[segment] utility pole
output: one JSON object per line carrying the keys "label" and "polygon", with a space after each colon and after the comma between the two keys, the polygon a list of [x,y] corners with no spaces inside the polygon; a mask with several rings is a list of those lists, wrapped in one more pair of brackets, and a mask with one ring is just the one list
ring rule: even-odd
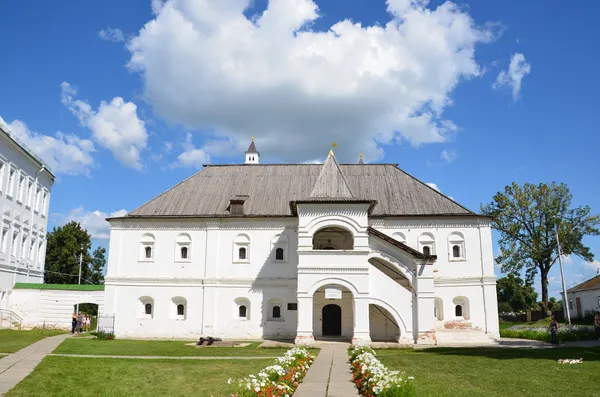
{"label": "utility pole", "polygon": [[[79,262],[79,268],[78,285],[82,284],[81,283],[82,262],[83,245],[81,245],[81,248]],[[76,316],[79,317],[79,300],[76,306]]]}
{"label": "utility pole", "polygon": [[559,240],[558,227],[558,223],[555,226],[556,237],[557,241],[558,255],[559,262],[562,282],[563,294],[563,306],[566,314],[567,324],[571,326],[571,321],[569,307],[565,280],[562,263],[562,253]]}

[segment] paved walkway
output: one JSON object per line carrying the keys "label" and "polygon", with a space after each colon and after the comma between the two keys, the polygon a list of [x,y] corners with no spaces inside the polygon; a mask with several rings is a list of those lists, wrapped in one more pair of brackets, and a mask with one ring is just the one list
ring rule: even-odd
{"label": "paved walkway", "polygon": [[358,397],[358,392],[352,381],[352,375],[350,370],[349,359],[347,352],[349,345],[344,343],[321,344],[321,350],[315,361],[309,370],[306,376],[294,394],[294,397]]}
{"label": "paved walkway", "polygon": [[63,334],[45,338],[26,347],[13,354],[5,357],[0,360],[0,396],[2,396],[16,385],[34,370],[44,357],[50,353],[65,339],[72,334]]}

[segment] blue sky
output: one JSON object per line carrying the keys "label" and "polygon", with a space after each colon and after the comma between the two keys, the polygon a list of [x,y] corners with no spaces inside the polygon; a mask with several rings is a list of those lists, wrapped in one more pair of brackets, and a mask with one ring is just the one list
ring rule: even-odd
{"label": "blue sky", "polygon": [[[298,162],[322,160],[333,140],[340,145],[336,152],[342,162],[355,162],[361,150],[370,162],[392,162],[474,210],[510,182],[564,182],[569,185],[576,205],[589,204],[596,213],[600,210],[600,188],[593,172],[598,169],[595,152],[600,142],[595,121],[600,64],[595,38],[600,36],[600,27],[593,19],[600,9],[595,2],[559,2],[487,1],[458,2],[456,6],[440,1],[372,0],[297,2],[256,0],[248,6],[246,0],[203,1],[108,1],[92,3],[71,0],[56,3],[25,1],[1,3],[0,12],[5,18],[0,26],[0,88],[0,117],[52,166],[57,176],[51,199],[51,227],[72,219],[80,220],[94,233],[96,244],[107,246],[105,215],[132,210],[198,170],[201,164],[243,162],[243,151],[254,134],[264,162]],[[598,264],[586,264],[574,257],[566,267],[569,285],[594,274]],[[551,273],[550,291],[555,296],[560,287],[557,266]],[[600,254],[600,238],[586,238],[596,254]]]}

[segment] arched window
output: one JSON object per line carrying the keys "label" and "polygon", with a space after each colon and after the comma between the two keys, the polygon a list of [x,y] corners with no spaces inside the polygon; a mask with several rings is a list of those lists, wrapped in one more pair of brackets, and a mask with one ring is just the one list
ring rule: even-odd
{"label": "arched window", "polygon": [[273,306],[272,311],[272,316],[274,319],[278,319],[281,318],[281,307],[279,306]]}
{"label": "arched window", "polygon": [[182,304],[178,304],[177,307],[177,315],[180,316],[184,316],[185,310],[185,306]]}
{"label": "arched window", "polygon": [[180,252],[181,250],[181,258],[183,259],[187,259],[188,257],[188,247],[181,247]]}
{"label": "arched window", "polygon": [[419,250],[425,255],[435,255],[435,241],[434,236],[430,233],[423,233],[419,236],[418,240]]}
{"label": "arched window", "polygon": [[238,308],[238,317],[242,318],[246,318],[247,316],[247,309],[245,305],[240,305]]}
{"label": "arched window", "polygon": [[155,242],[155,238],[153,234],[147,233],[142,236],[140,241],[139,260],[148,262],[149,261],[153,261],[154,257],[154,253],[153,250]]}
{"label": "arched window", "polygon": [[275,254],[275,259],[278,260],[284,260],[284,249],[280,247],[276,249]]}
{"label": "arched window", "polygon": [[152,304],[150,303],[146,303],[144,307],[145,307],[145,314],[151,316],[152,314]]}
{"label": "arched window", "polygon": [[462,305],[456,305],[455,308],[455,316],[458,317],[462,317],[463,315],[463,309]]}
{"label": "arched window", "polygon": [[178,320],[186,320],[186,314],[187,301],[185,297],[178,296],[171,299],[173,307],[170,311],[170,315],[172,319],[173,317]]}
{"label": "arched window", "polygon": [[175,260],[182,262],[189,262],[191,258],[191,245],[192,241],[190,235],[186,233],[181,233],[176,236],[175,245],[176,245],[175,250]]}
{"label": "arched window", "polygon": [[352,233],[345,229],[338,227],[325,227],[316,232],[313,237],[313,250],[353,250],[353,245],[354,241]]}
{"label": "arched window", "polygon": [[237,262],[248,263],[250,262],[250,239],[248,235],[244,234],[239,234],[234,238],[233,245],[233,262]]}
{"label": "arched window", "polygon": [[461,261],[466,259],[465,254],[465,240],[463,234],[458,232],[454,232],[449,235],[448,239],[449,253],[449,261]]}
{"label": "arched window", "polygon": [[452,254],[454,258],[459,258],[461,257],[460,246],[458,245],[453,245],[452,250],[453,254]]}
{"label": "arched window", "polygon": [[138,318],[149,319],[153,318],[153,314],[154,302],[153,298],[152,298],[148,296],[144,296],[139,298],[138,302],[139,308],[138,314]]}

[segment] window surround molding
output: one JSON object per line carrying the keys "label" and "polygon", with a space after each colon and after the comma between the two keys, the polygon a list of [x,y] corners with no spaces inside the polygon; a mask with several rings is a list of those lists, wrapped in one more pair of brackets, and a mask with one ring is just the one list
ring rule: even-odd
{"label": "window surround molding", "polygon": [[[153,319],[155,312],[155,308],[154,299],[151,297],[147,296],[143,296],[138,299],[139,305],[138,315],[138,319]],[[150,310],[151,308],[149,315],[147,312],[147,305],[150,305]]]}
{"label": "window surround molding", "polygon": [[435,239],[433,235],[431,233],[425,232],[420,235],[418,239],[418,249],[421,253],[422,252],[424,247],[429,247],[430,251],[430,255],[436,255]]}
{"label": "window surround molding", "polygon": [[[180,321],[185,321],[187,318],[187,299],[183,297],[179,296],[177,297],[173,297],[171,300],[173,306],[172,311],[173,315],[172,316],[175,320]],[[183,305],[183,314],[179,314],[179,307]]]}
{"label": "window surround molding", "polygon": [[[180,263],[190,263],[192,259],[192,240],[190,235],[186,233],[181,233],[176,236],[175,245],[175,262]],[[182,250],[185,248],[187,251],[187,257],[183,259]]]}
{"label": "window surround molding", "polygon": [[[245,264],[250,263],[250,257],[251,253],[250,248],[250,237],[246,234],[238,234],[234,239],[233,243],[232,262],[235,263],[243,263]],[[245,258],[240,258],[239,251],[240,253],[240,248],[244,248],[246,252]]]}
{"label": "window surround molding", "polygon": [[[239,321],[249,321],[251,317],[251,303],[249,299],[243,297],[239,297],[234,300],[234,311],[233,315],[234,319],[235,319]],[[244,306],[246,310],[246,316],[244,317],[240,317],[240,307],[241,307]]]}
{"label": "window surround molding", "polygon": [[[470,318],[470,311],[469,302],[468,298],[467,298],[463,296],[458,296],[460,297],[455,297],[453,300],[453,310],[454,308],[453,315],[455,319],[457,319],[462,320],[460,319],[469,320]],[[462,314],[461,316],[456,316],[456,312],[457,306],[461,306],[461,310]]]}
{"label": "window surround molding", "polygon": [[[463,235],[459,232],[454,232],[449,235],[448,240],[448,260],[451,262],[461,262],[466,261],[465,240]],[[459,252],[459,256],[457,257],[454,256],[454,247],[458,247]]]}
{"label": "window surround molding", "polygon": [[[283,322],[285,321],[284,312],[285,304],[282,299],[276,298],[272,299],[268,302],[267,321],[272,322]],[[280,316],[279,317],[275,317],[273,312],[275,307],[279,307],[279,312]]]}
{"label": "window surround molding", "polygon": [[[149,233],[142,234],[140,241],[139,255],[138,262],[154,262],[155,254],[155,238],[153,234]],[[146,252],[149,247],[151,255],[148,259]]]}
{"label": "window surround molding", "polygon": [[[289,261],[288,254],[289,256],[289,239],[285,233],[281,233],[274,236],[271,240],[271,246],[272,262],[277,263],[288,263]],[[278,248],[283,250],[283,259],[277,259],[277,252]]]}

